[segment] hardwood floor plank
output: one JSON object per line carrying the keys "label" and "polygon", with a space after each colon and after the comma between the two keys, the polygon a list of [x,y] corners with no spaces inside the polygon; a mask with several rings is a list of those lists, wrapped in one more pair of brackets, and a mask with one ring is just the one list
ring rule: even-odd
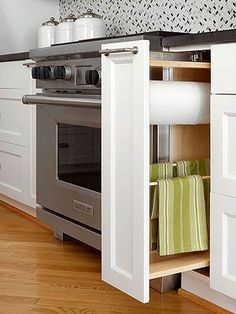
{"label": "hardwood floor plank", "polygon": [[111,286],[101,281],[101,268],[100,261],[101,257],[99,252],[77,241],[61,243],[52,236],[52,232],[18,214],[15,210],[11,211],[10,207],[0,203],[0,314],[25,314],[29,313],[72,314],[80,313],[85,314],[140,314],[159,313],[172,314],[176,313],[191,314],[211,313],[211,312],[178,295],[176,291],[164,294],[160,294],[151,289],[151,300],[149,304],[142,304]]}

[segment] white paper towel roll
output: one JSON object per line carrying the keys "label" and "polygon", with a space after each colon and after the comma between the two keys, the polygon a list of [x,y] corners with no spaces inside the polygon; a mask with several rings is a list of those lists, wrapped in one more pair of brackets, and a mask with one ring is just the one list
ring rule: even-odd
{"label": "white paper towel roll", "polygon": [[210,83],[188,82],[180,82],[174,81],[170,82],[160,81],[150,81],[150,124],[165,125],[188,124],[208,124],[210,120]]}

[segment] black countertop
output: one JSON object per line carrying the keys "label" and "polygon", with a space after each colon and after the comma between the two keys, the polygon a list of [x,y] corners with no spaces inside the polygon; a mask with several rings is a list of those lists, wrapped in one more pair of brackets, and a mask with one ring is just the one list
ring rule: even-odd
{"label": "black countertop", "polygon": [[233,30],[228,30],[212,32],[198,33],[191,34],[191,33],[186,34],[176,35],[165,37],[162,38],[162,46],[165,47],[189,46],[196,45],[214,44],[225,43],[236,42],[236,29],[231,29]]}
{"label": "black countertop", "polygon": [[[175,47],[201,45],[214,44],[225,43],[236,42],[236,29],[231,29],[233,30],[228,30],[212,32],[198,33],[175,33],[158,31],[156,32],[150,32],[139,34],[135,34],[129,35],[127,39],[131,40],[132,39],[136,40],[145,39],[151,39],[152,37],[152,42],[156,43],[153,48],[158,50],[163,49],[160,47]],[[25,60],[30,58],[30,52],[19,52],[21,53],[0,54],[0,62],[17,61]],[[121,36],[109,38],[115,40],[119,42],[119,38],[124,40],[125,35]],[[108,37],[105,41],[109,41]],[[91,40],[95,42],[98,40]],[[68,43],[67,48],[70,47]],[[156,36],[157,42],[155,39]]]}
{"label": "black countertop", "polygon": [[3,54],[1,55],[0,53],[0,62],[18,61],[25,60],[30,58],[29,56],[29,52],[23,52],[19,53]]}

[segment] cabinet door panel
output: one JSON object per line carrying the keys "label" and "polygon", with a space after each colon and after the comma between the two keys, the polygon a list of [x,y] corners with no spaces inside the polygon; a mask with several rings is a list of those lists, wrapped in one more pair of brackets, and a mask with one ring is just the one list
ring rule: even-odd
{"label": "cabinet door panel", "polygon": [[211,97],[211,128],[212,152],[211,151],[212,158],[212,192],[218,193],[236,197],[236,150],[235,146],[236,132],[236,95],[219,95]]}
{"label": "cabinet door panel", "polygon": [[236,198],[228,197],[223,195],[212,193],[211,198],[211,278],[211,288],[223,293],[233,298],[236,298],[236,240],[235,242],[236,234]]}
{"label": "cabinet door panel", "polygon": [[[31,73],[27,67],[23,65],[24,61],[16,61],[12,62],[4,62],[0,63],[0,74],[1,72],[0,79],[0,89],[29,89],[30,83],[30,79]],[[26,63],[28,62],[27,60]]]}
{"label": "cabinet door panel", "polygon": [[102,279],[107,282],[143,302],[148,302],[149,298],[149,41],[143,41],[102,45],[104,49],[130,48],[138,46],[138,54],[126,53],[115,53],[102,57],[103,92],[102,113],[102,214]]}
{"label": "cabinet door panel", "polygon": [[25,203],[26,197],[26,175],[27,171],[26,164],[26,148],[19,146],[2,142],[0,142],[0,189],[1,193],[20,202]]}
{"label": "cabinet door panel", "polygon": [[21,99],[26,90],[20,90],[12,89],[2,89],[0,92],[0,140],[7,142],[25,146],[27,145],[27,133],[29,125],[29,108],[23,105]]}
{"label": "cabinet door panel", "polygon": [[236,94],[236,82],[235,78],[236,66],[236,42],[231,44],[227,44],[213,45],[211,49],[211,66],[212,94]]}

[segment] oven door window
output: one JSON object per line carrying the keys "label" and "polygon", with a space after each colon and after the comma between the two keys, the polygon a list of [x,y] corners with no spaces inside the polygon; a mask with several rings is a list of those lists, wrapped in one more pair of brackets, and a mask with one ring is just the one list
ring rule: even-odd
{"label": "oven door window", "polygon": [[94,191],[101,192],[101,129],[92,127],[78,126],[66,124],[58,124],[58,180],[65,182]]}

